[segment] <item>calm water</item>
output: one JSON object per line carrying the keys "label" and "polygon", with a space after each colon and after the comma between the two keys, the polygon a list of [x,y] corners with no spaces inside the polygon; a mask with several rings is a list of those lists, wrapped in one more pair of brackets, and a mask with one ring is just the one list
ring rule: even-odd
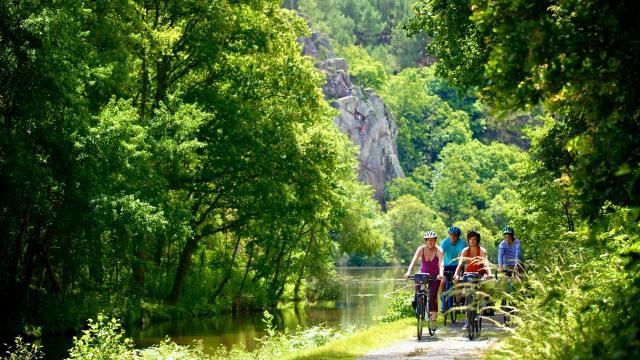
{"label": "calm water", "polygon": [[[278,328],[294,330],[298,327],[305,328],[320,324],[343,328],[368,326],[375,318],[385,313],[389,300],[383,296],[409,283],[402,279],[403,268],[339,268],[337,271],[343,285],[341,297],[332,308],[326,308],[307,306],[296,306],[274,312]],[[151,324],[144,329],[137,328],[128,329],[127,336],[132,337],[137,346],[144,347],[159,343],[167,335],[180,344],[190,344],[195,340],[202,341],[205,348],[216,348],[222,345],[229,347],[235,344],[242,344],[252,350],[256,345],[255,339],[265,334],[260,313],[247,315],[211,318],[202,318]],[[67,338],[49,338],[42,341],[48,359],[62,359],[67,354],[63,351],[71,346],[71,340]]]}

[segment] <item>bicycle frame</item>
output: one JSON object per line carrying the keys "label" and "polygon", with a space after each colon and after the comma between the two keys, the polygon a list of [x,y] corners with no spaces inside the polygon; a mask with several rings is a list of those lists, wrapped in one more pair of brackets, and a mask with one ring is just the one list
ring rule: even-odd
{"label": "bicycle frame", "polygon": [[428,314],[428,327],[429,333],[432,337],[436,332],[435,321],[432,320],[430,315],[429,302],[430,297],[429,292],[431,286],[431,282],[436,279],[436,276],[424,273],[417,273],[412,276],[408,276],[410,280],[414,280],[415,284],[420,285],[420,287],[416,295],[416,307],[417,329],[417,334],[418,340],[422,340],[422,334],[423,324],[425,320],[425,315]]}
{"label": "bicycle frame", "polygon": [[472,340],[479,335],[482,326],[481,309],[480,301],[476,298],[477,288],[480,282],[480,274],[473,272],[465,272],[463,276],[463,295],[465,300],[467,321],[467,334],[469,339]]}
{"label": "bicycle frame", "polygon": [[452,323],[456,323],[456,316],[457,310],[449,310],[457,305],[455,297],[455,284],[453,280],[454,271],[450,271],[444,270],[445,282],[444,289],[441,300],[442,302],[442,307],[444,315],[444,324],[446,325],[447,321],[447,317],[450,316]]}
{"label": "bicycle frame", "polygon": [[507,283],[505,294],[503,293],[501,304],[501,310],[503,314],[503,324],[509,323],[510,319],[510,315],[513,309],[511,305],[510,296],[513,290],[513,277],[514,271],[510,269],[503,269],[503,273],[506,277]]}

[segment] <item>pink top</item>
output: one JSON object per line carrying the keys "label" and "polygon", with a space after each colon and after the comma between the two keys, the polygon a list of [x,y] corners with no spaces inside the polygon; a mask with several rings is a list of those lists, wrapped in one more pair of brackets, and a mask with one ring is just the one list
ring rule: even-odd
{"label": "pink top", "polygon": [[421,261],[422,259],[420,270],[423,273],[427,273],[433,275],[439,275],[439,259],[437,255],[437,250],[436,253],[430,261],[427,261],[423,252]]}

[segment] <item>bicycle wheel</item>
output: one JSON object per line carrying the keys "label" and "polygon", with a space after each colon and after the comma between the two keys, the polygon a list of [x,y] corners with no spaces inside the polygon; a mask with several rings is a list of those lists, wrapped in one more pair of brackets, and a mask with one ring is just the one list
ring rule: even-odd
{"label": "bicycle wheel", "polygon": [[443,308],[444,324],[446,327],[447,323],[448,312],[450,308],[448,305],[449,305],[449,299],[447,295],[446,294],[446,289],[445,291],[445,295],[444,293],[441,299]]}
{"label": "bicycle wheel", "polygon": [[[459,310],[451,310],[450,313],[451,323],[454,324],[456,323],[457,317]],[[451,298],[451,302],[452,306],[450,307],[456,307],[460,305],[455,302],[455,296],[452,296]]]}
{"label": "bicycle wheel", "polygon": [[477,313],[477,318],[476,316],[477,322],[477,327],[475,332],[476,334],[476,338],[478,337],[482,329],[482,318],[481,313],[482,315],[482,309],[480,309]]}
{"label": "bicycle wheel", "polygon": [[424,306],[425,308],[424,300],[424,296],[419,294],[418,298],[418,302],[416,307],[417,323],[417,336],[418,340],[422,340],[422,335],[424,320]]}
{"label": "bicycle wheel", "polygon": [[431,314],[431,310],[429,302],[429,296],[427,296],[426,305],[426,315],[425,315],[428,320],[428,327],[429,335],[432,336],[435,334],[436,330],[436,324],[434,320],[432,319]]}
{"label": "bicycle wheel", "polygon": [[510,318],[509,313],[510,313],[510,309],[509,304],[506,298],[503,298],[502,300],[501,309],[503,313],[503,324],[505,324],[505,325],[509,322]]}
{"label": "bicycle wheel", "polygon": [[475,323],[476,313],[475,308],[473,304],[473,296],[469,295],[466,300],[467,312],[466,310],[467,326],[467,335],[470,341],[474,339],[475,331]]}

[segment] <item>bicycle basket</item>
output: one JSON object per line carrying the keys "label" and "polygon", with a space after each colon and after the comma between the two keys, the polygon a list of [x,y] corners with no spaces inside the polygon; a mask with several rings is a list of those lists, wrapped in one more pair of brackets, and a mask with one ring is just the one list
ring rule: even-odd
{"label": "bicycle basket", "polygon": [[463,282],[476,281],[480,278],[480,275],[478,273],[474,272],[465,272],[463,275]]}
{"label": "bicycle basket", "polygon": [[426,273],[417,273],[415,274],[414,275],[414,280],[416,284],[422,284],[427,283],[431,281],[435,280],[436,277],[433,275]]}

